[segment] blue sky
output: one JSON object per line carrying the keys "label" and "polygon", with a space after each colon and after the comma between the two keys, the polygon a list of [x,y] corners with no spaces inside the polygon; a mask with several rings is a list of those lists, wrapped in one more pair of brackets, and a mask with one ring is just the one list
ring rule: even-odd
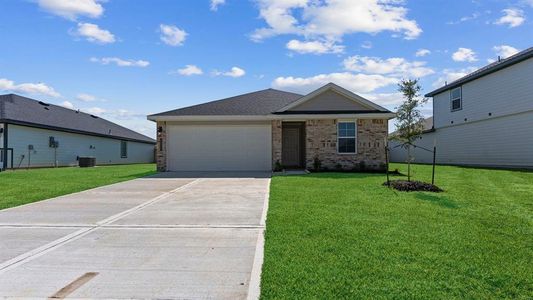
{"label": "blue sky", "polygon": [[[393,110],[401,99],[396,92],[396,83],[401,78],[419,78],[424,92],[428,92],[496,59],[498,55],[505,57],[533,45],[533,0],[454,1],[348,0],[134,0],[1,0],[0,93],[12,92],[96,114],[148,135],[155,136],[155,125],[145,119],[145,115],[271,87],[305,94],[330,80]],[[423,109],[426,115],[431,115],[431,102]]]}

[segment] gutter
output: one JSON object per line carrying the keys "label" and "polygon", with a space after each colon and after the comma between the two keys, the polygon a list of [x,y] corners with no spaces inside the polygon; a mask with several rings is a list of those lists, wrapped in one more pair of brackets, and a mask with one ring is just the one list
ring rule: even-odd
{"label": "gutter", "polygon": [[4,122],[7,127],[7,122],[14,125],[15,125],[51,130],[64,132],[73,133],[85,135],[101,137],[113,139],[120,140],[135,142],[149,144],[156,144],[156,140],[152,141],[140,140],[132,138],[123,137],[111,135],[102,134],[98,133],[66,128],[45,125],[27,122],[21,121],[12,120],[4,119],[0,119],[0,122]]}
{"label": "gutter", "polygon": [[479,69],[449,84],[435,90],[429,93],[425,94],[425,97],[431,97],[469,82],[485,76],[524,61],[533,57],[533,47],[525,50],[521,53],[516,54],[516,56],[505,59],[495,65],[491,66],[489,65]]}
{"label": "gutter", "polygon": [[331,113],[327,114],[323,112],[319,114],[301,113],[303,114],[280,114],[258,115],[199,115],[177,116],[162,116],[152,115],[147,117],[147,119],[156,122],[161,121],[265,121],[280,120],[303,119],[341,119],[345,118],[364,119],[391,119],[396,117],[396,114],[391,112],[383,112],[377,113],[373,112],[367,113]]}

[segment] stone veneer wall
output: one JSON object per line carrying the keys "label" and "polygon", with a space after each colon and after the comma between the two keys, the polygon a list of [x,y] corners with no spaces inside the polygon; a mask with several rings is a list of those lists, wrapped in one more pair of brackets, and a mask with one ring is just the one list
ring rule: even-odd
{"label": "stone veneer wall", "polygon": [[272,121],[272,132],[271,130],[272,138],[272,159],[273,171],[275,168],[276,163],[278,160],[281,164],[282,156],[282,121],[280,120],[276,120]]}
{"label": "stone veneer wall", "polygon": [[364,162],[365,169],[381,171],[385,169],[385,139],[388,134],[388,120],[384,119],[361,119],[357,120],[357,154],[337,154],[337,120],[333,119],[306,120],[306,167],[312,170],[316,156],[320,161],[322,168],[326,168],[330,170],[335,170],[339,166],[344,170],[357,170],[361,168],[361,162]]}
{"label": "stone veneer wall", "polygon": [[[157,122],[157,136],[156,155],[156,159],[157,171],[162,172],[166,171],[167,170],[166,161],[166,128],[166,122]],[[159,131],[159,127],[161,127],[162,131]]]}

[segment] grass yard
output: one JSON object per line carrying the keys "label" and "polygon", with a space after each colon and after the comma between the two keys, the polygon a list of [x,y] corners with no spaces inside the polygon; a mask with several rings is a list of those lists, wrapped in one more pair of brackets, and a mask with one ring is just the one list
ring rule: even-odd
{"label": "grass yard", "polygon": [[155,173],[155,164],[136,164],[132,165],[101,166],[93,168],[80,168],[74,167],[37,169],[23,170],[0,172],[0,209],[16,206],[88,189],[145,176]]}
{"label": "grass yard", "polygon": [[[272,179],[266,234],[265,251],[261,288],[263,299],[344,299],[363,298],[382,299],[386,298],[449,299],[457,298],[478,299],[510,298],[517,299],[533,299],[533,172],[528,172],[437,166],[436,184],[446,191],[438,194],[425,192],[398,192],[382,186],[386,176],[378,174],[321,173],[297,176],[277,176]],[[415,179],[429,181],[431,177],[431,166],[415,165],[414,169]],[[392,164],[391,169],[398,168],[405,174],[407,167],[403,164]]]}

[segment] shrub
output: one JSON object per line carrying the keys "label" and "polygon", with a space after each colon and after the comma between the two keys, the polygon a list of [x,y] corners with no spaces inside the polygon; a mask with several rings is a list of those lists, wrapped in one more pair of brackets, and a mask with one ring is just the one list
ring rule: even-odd
{"label": "shrub", "polygon": [[274,170],[275,172],[279,172],[283,170],[283,167],[279,160],[278,159],[275,163]]}
{"label": "shrub", "polygon": [[321,162],[317,155],[313,161],[313,167],[314,171],[318,171],[317,172],[321,170]]}

